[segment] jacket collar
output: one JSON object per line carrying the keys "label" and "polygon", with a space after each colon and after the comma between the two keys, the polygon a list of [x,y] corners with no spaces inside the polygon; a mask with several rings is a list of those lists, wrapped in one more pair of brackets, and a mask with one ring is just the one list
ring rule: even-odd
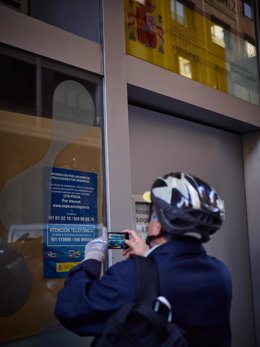
{"label": "jacket collar", "polygon": [[192,237],[187,236],[180,239],[175,239],[167,242],[159,246],[156,246],[146,255],[165,254],[171,253],[176,255],[187,254],[204,254],[206,253],[205,249],[202,244],[199,240],[193,237]]}

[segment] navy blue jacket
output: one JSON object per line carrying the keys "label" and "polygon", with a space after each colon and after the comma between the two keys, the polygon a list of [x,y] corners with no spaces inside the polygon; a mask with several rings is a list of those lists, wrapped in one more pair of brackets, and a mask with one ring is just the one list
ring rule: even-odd
{"label": "navy blue jacket", "polygon": [[[230,320],[230,312],[232,293],[231,281],[229,272],[225,265],[215,258],[207,255],[203,246],[197,239],[188,236],[186,239],[170,241],[160,246],[151,252],[149,256],[154,257],[158,268],[161,291],[161,295],[166,296],[172,305],[174,321],[186,331],[190,347],[229,347],[231,343]],[[132,258],[112,265],[100,280],[101,263],[95,260],[86,260],[71,270],[63,288],[58,294],[55,312],[57,318],[64,326],[81,336],[96,335],[101,332],[108,317],[123,304],[135,301],[135,270]]]}

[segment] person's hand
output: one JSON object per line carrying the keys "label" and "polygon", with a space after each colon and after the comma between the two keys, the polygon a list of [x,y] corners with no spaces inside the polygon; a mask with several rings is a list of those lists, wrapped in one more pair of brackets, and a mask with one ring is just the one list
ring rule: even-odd
{"label": "person's hand", "polygon": [[123,232],[129,234],[130,238],[129,240],[125,240],[126,245],[130,246],[129,247],[129,248],[124,250],[123,253],[123,255],[127,257],[127,258],[133,255],[136,255],[145,256],[145,254],[149,249],[145,242],[142,238],[138,236],[137,232],[133,230],[124,230]]}
{"label": "person's hand", "polygon": [[107,231],[105,227],[103,227],[102,230],[102,237],[94,239],[87,243],[85,247],[85,253],[83,261],[90,259],[99,260],[97,261],[103,262],[105,259],[107,252],[108,247],[107,236]]}

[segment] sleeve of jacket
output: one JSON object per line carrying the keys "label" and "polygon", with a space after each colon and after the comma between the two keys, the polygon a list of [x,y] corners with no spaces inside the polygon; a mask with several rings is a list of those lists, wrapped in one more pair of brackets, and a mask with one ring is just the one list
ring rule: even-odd
{"label": "sleeve of jacket", "polygon": [[125,303],[133,301],[135,296],[135,278],[134,263],[130,259],[118,263],[108,269],[100,280],[101,267],[101,263],[95,260],[88,260],[83,262],[71,270],[64,284],[64,288],[58,293],[55,309],[55,314],[57,318],[65,327],[79,335],[83,336],[92,335],[96,335],[101,332],[106,321],[112,313]]}

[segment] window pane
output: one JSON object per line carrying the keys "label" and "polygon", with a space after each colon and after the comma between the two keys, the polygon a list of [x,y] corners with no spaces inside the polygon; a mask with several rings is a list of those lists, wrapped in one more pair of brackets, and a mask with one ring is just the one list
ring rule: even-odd
{"label": "window pane", "polygon": [[212,42],[213,42],[221,46],[221,47],[225,47],[224,33],[224,29],[220,26],[215,24],[214,23],[211,27]]}
{"label": "window pane", "polygon": [[[254,19],[252,1],[248,0],[241,3],[240,0],[228,1],[218,1],[206,0],[202,1],[178,0],[158,0],[141,3],[134,0],[125,0],[125,16],[126,50],[128,54],[154,64],[223,92],[255,104],[260,105],[259,88],[259,73],[256,50],[253,43],[257,42],[254,21],[247,18]],[[155,23],[156,31],[150,29],[147,23],[148,19]],[[189,65],[185,64],[184,60],[189,61]],[[137,15],[142,12],[142,17]],[[152,7],[147,4],[153,3]],[[188,66],[190,70],[187,72]]]}
{"label": "window pane", "polygon": [[102,99],[100,78],[90,73],[50,61],[43,58],[3,46],[0,53],[1,67],[0,137],[0,278],[6,278],[1,282],[0,313],[0,343],[37,334],[57,324],[53,314],[57,292],[61,287],[69,269],[83,259],[85,244],[91,239],[98,236],[103,222],[102,200],[104,195],[103,187],[102,148]]}
{"label": "window pane", "polygon": [[55,0],[18,0],[14,1],[6,0],[0,0],[0,3],[13,9],[52,25],[92,41],[99,43],[101,42],[101,27],[100,29],[101,21],[100,19],[101,15],[101,5],[100,0]]}
{"label": "window pane", "polygon": [[23,110],[30,113],[36,113],[36,96],[35,92],[36,88],[36,69],[35,64],[17,59],[13,57],[9,57],[4,55],[0,55],[0,73],[1,77],[0,90],[0,103],[4,108],[8,108],[13,110],[18,109]]}
{"label": "window pane", "polygon": [[244,2],[243,1],[243,5],[244,15],[249,18],[252,19],[253,17],[252,5],[248,3]]}
{"label": "window pane", "polygon": [[190,78],[192,78],[191,66],[190,61],[181,57],[179,57],[180,74],[183,76]]}
{"label": "window pane", "polygon": [[245,40],[245,47],[246,57],[250,58],[251,57],[255,57],[256,55],[256,49],[255,45],[254,45],[248,41]]}

